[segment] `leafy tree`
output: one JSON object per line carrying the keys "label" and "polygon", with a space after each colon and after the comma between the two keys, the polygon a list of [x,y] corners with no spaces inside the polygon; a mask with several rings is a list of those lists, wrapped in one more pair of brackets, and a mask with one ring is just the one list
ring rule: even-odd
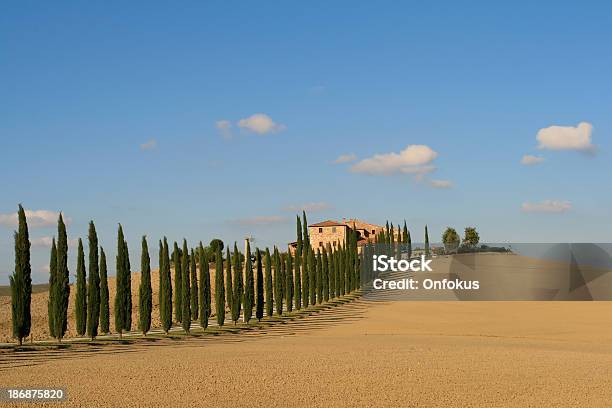
{"label": "leafy tree", "polygon": [[152,299],[151,273],[150,262],[150,258],[146,236],[143,236],[141,246],[141,280],[139,288],[139,329],[145,336],[151,327]]}
{"label": "leafy tree", "polygon": [[196,255],[192,248],[190,258],[191,280],[191,288],[190,286],[191,294],[191,320],[197,320],[199,316],[199,304],[198,299],[199,293],[197,275],[196,259]]}
{"label": "leafy tree", "polygon": [[63,216],[60,212],[58,223],[57,260],[56,280],[53,295],[54,303],[53,311],[55,328],[53,332],[56,337],[60,342],[67,330],[67,314],[70,290],[69,281],[69,272],[67,263],[68,251],[68,243],[65,224],[63,220]]}
{"label": "leafy tree", "polygon": [[271,257],[270,253],[269,248],[266,248],[265,255],[265,295],[266,315],[269,317],[273,315],[273,311],[274,307],[273,301],[274,297],[273,292],[273,283],[272,272]]}
{"label": "leafy tree", "polygon": [[222,252],[224,248],[224,244],[222,240],[216,238],[212,240],[211,240],[209,244],[209,247],[212,249],[213,253],[216,253],[218,248],[219,249],[220,249]]}
{"label": "leafy tree", "polygon": [[14,272],[10,277],[12,321],[13,337],[17,339],[20,346],[22,345],[24,339],[30,334],[31,324],[31,292],[32,294],[31,279],[30,246],[29,235],[25,212],[20,203],[18,213],[18,231],[14,233],[15,247],[15,268]]}
{"label": "leafy tree", "polygon": [[88,296],[87,307],[88,305],[87,330],[88,336],[93,340],[97,336],[99,324],[101,300],[100,289],[99,262],[98,253],[98,240],[96,230],[93,221],[90,221],[89,226],[88,239],[89,245],[89,279],[87,292]]}
{"label": "leafy tree", "polygon": [[53,238],[50,256],[50,262],[49,267],[50,271],[49,282],[49,288],[48,311],[48,322],[49,332],[51,337],[55,338],[54,313],[54,288],[56,280],[57,270],[57,248],[55,238]]}
{"label": "leafy tree", "polygon": [[182,287],[181,254],[177,243],[175,241],[172,256],[172,260],[174,267],[174,298],[175,320],[180,323],[182,318],[182,292],[181,294]]}
{"label": "leafy tree", "polygon": [[264,280],[262,264],[262,259],[261,252],[258,247],[256,250],[256,317],[260,322],[263,317],[264,311]]}
{"label": "leafy tree", "polygon": [[[225,292],[224,287],[223,264],[222,250],[220,245],[217,245],[215,255],[215,292],[216,310],[217,322],[219,326],[223,326],[225,319]],[[226,262],[230,262],[229,258]]]}
{"label": "leafy tree", "polygon": [[425,229],[425,251],[425,257],[429,257],[430,255],[430,249],[428,233],[428,228],[426,224]]}
{"label": "leafy tree", "polygon": [[273,256],[274,262],[274,297],[277,315],[282,315],[283,311],[282,304],[283,306],[282,285],[281,279],[282,277],[280,260],[281,262],[280,255],[278,249],[274,246],[274,252]]}
{"label": "leafy tree", "polygon": [[473,227],[466,227],[465,229],[463,242],[466,246],[470,247],[474,247],[479,244],[480,239],[479,235],[475,228]]}
{"label": "leafy tree", "polygon": [[293,261],[292,256],[290,252],[288,252],[286,257],[285,278],[286,282],[285,286],[286,288],[285,292],[286,302],[286,307],[288,312],[291,312],[293,308],[294,283],[293,280]]}
{"label": "leafy tree", "polygon": [[82,241],[79,237],[78,244],[76,286],[75,309],[76,328],[78,336],[82,336],[86,333],[87,305],[86,303],[87,299],[86,276],[84,254]]}
{"label": "leafy tree", "polygon": [[[234,295],[232,271],[232,265],[229,247],[229,245],[226,249],[226,257],[227,261],[225,274],[226,286],[225,292],[227,293],[227,297],[226,302],[231,314],[232,321],[233,321],[235,325],[239,317],[239,312],[237,316],[234,310],[236,301]],[[237,247],[235,242],[234,247],[234,262],[236,261]]]}
{"label": "leafy tree", "polygon": [[446,252],[456,251],[458,249],[460,242],[460,238],[458,234],[454,228],[448,227],[444,232],[442,237],[442,241],[445,247]]}
{"label": "leafy tree", "polygon": [[208,259],[201,242],[200,244],[199,251],[200,253],[199,258],[200,280],[200,312],[199,314],[201,327],[205,330],[208,326],[208,320],[211,314],[211,296],[210,279]]}
{"label": "leafy tree", "polygon": [[184,238],[181,260],[181,271],[182,275],[181,280],[182,285],[181,296],[182,296],[181,303],[182,308],[181,319],[182,326],[185,333],[189,333],[191,324],[191,303],[190,272],[189,253],[186,240]]}
{"label": "leafy tree", "polygon": [[173,303],[172,302],[173,294],[171,278],[169,248],[167,238],[164,236],[163,243],[160,247],[161,252],[160,257],[160,319],[164,333],[168,334],[168,333],[172,326]]}
{"label": "leafy tree", "polygon": [[[102,247],[100,247],[100,329],[101,333],[106,334],[110,332],[110,317],[109,294],[108,282],[107,273],[107,265],[106,256],[104,251]],[[56,333],[53,334],[56,336]]]}
{"label": "leafy tree", "polygon": [[250,248],[250,244],[247,239],[246,245],[245,262],[246,262],[245,269],[245,281],[244,304],[244,322],[247,323],[250,321],[252,315],[254,302],[254,282],[252,262]]}

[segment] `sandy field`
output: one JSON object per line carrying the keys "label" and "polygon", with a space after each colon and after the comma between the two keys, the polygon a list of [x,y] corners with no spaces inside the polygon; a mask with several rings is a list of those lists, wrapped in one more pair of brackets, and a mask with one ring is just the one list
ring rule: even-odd
{"label": "sandy field", "polygon": [[530,406],[605,407],[612,401],[612,302],[369,302],[359,300],[297,321],[241,334],[192,339],[160,344],[138,343],[18,355],[13,352],[0,354],[0,383],[4,386],[65,386],[68,390],[68,406],[268,406],[272,407],[301,406],[431,406],[435,407]]}

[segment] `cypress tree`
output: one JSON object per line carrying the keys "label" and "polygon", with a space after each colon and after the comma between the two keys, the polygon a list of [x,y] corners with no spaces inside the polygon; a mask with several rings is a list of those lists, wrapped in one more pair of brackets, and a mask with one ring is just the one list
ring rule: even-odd
{"label": "cypress tree", "polygon": [[132,322],[132,301],[131,278],[131,270],[129,256],[128,246],[127,241],[124,240],[124,253],[125,255],[124,260],[125,264],[124,268],[125,272],[126,298],[126,320],[124,330],[129,331],[131,330]]}
{"label": "cypress tree", "polygon": [[211,314],[211,296],[210,279],[208,258],[201,242],[200,241],[199,254],[200,284],[200,311],[199,315],[200,319],[200,324],[203,329],[208,328],[208,320]]}
{"label": "cypress tree", "polygon": [[296,257],[294,263],[295,276],[294,277],[294,284],[295,288],[294,293],[295,309],[300,310],[302,305],[301,296],[302,292],[301,283],[301,271],[302,265],[301,261],[301,257],[296,251]]}
{"label": "cypress tree", "polygon": [[244,304],[244,322],[247,323],[249,322],[252,316],[253,309],[254,303],[254,281],[252,261],[251,259],[250,244],[247,239],[246,244],[245,263],[246,261],[245,270],[245,281]]}
{"label": "cypress tree", "polygon": [[430,256],[429,238],[428,235],[428,228],[426,224],[425,229],[425,256],[426,258]]}
{"label": "cypress tree", "polygon": [[266,315],[269,317],[273,315],[274,304],[273,303],[274,296],[273,295],[273,286],[271,258],[269,248],[266,248],[265,255],[265,295]]}
{"label": "cypress tree", "polygon": [[285,276],[286,282],[286,307],[288,312],[291,312],[293,308],[293,272],[292,257],[290,252],[288,252],[286,258],[286,266],[285,270],[286,272]]}
{"label": "cypress tree", "polygon": [[[227,258],[225,275],[226,285],[225,293],[227,293],[227,297],[226,302],[229,309],[232,320],[235,324],[239,317],[235,315],[234,310],[235,302],[232,278],[232,262],[231,261],[229,245],[226,249],[226,260]],[[234,264],[236,260],[235,258],[237,251],[236,242],[234,248]]]}
{"label": "cypress tree", "polygon": [[69,272],[67,263],[68,251],[68,243],[65,224],[63,220],[63,216],[60,212],[58,223],[57,260],[56,279],[53,298],[54,300],[54,326],[55,324],[54,334],[59,341],[64,337],[67,329],[67,314],[70,290],[69,281]]}
{"label": "cypress tree", "polygon": [[274,291],[274,295],[276,310],[277,315],[282,315],[283,311],[283,307],[282,286],[281,279],[282,275],[281,272],[280,255],[278,249],[274,246]]}
{"label": "cypress tree", "polygon": [[301,221],[299,216],[300,215],[296,216],[297,222],[296,221],[297,231],[297,238],[296,255],[297,257],[301,256],[301,255],[303,248],[302,228]]}
{"label": "cypress tree", "polygon": [[281,273],[280,280],[281,285],[281,289],[280,293],[281,299],[286,299],[286,295],[287,291],[286,282],[287,284],[286,277],[287,272],[286,269],[286,257],[284,253],[280,253],[280,261],[281,265],[280,269]]}
{"label": "cypress tree", "polygon": [[106,334],[110,332],[110,316],[109,297],[109,293],[107,273],[107,265],[106,256],[104,251],[102,247],[100,249],[100,329],[101,333]]}
{"label": "cypress tree", "polygon": [[167,335],[172,326],[173,303],[172,302],[173,295],[171,277],[169,248],[167,239],[165,236],[161,248],[160,283],[160,318],[163,331]]}
{"label": "cypress tree", "polygon": [[189,254],[186,241],[184,238],[181,260],[181,269],[182,275],[181,279],[182,287],[181,294],[182,298],[181,302],[182,310],[182,316],[181,321],[183,329],[186,334],[190,332],[191,321],[190,278],[190,271]]}
{"label": "cypress tree", "polygon": [[24,339],[30,334],[31,324],[31,292],[32,294],[31,279],[30,247],[29,235],[25,212],[20,203],[18,213],[18,231],[14,233],[15,245],[15,268],[14,273],[10,276],[12,323],[13,335],[18,341],[19,345],[22,345]]}
{"label": "cypress tree", "polygon": [[302,307],[307,308],[309,304],[309,281],[310,277],[309,264],[309,255],[312,250],[310,247],[305,245],[303,250],[302,257]]}
{"label": "cypress tree", "polygon": [[322,285],[322,298],[325,302],[329,301],[329,273],[328,262],[327,247],[324,247],[321,260],[321,275]]}
{"label": "cypress tree", "polygon": [[316,303],[316,265],[317,267],[316,258],[314,252],[315,251],[311,249],[309,252],[308,264],[309,274],[309,286],[310,304],[314,306]]}
{"label": "cypress tree", "polygon": [[411,259],[412,253],[412,247],[410,231],[408,229],[407,234],[407,246],[408,258]]}
{"label": "cypress tree", "polygon": [[152,299],[151,273],[150,262],[150,258],[146,236],[143,236],[141,246],[141,279],[139,289],[139,329],[145,336],[151,327]]}
{"label": "cypress tree", "polygon": [[173,252],[172,259],[174,266],[174,301],[175,317],[175,321],[180,323],[182,316],[182,296],[181,292],[182,288],[182,282],[181,259],[181,255],[180,251],[176,242],[174,242]]}
{"label": "cypress tree", "polygon": [[[217,246],[215,254],[215,292],[216,310],[217,322],[219,326],[223,326],[225,319],[225,292],[224,287],[223,264],[223,257],[222,252],[220,246]],[[228,263],[230,260],[227,260]]]}
{"label": "cypress tree", "polygon": [[234,278],[233,293],[227,296],[232,296],[234,308],[233,314],[233,320],[235,324],[239,319],[242,308],[244,291],[243,277],[242,266],[241,254],[238,249],[235,242],[234,249]]}
{"label": "cypress tree", "polygon": [[317,266],[316,270],[317,272],[316,276],[317,298],[317,303],[321,305],[323,298],[323,262],[322,255],[320,249],[317,252]]}
{"label": "cypress tree", "polygon": [[199,316],[199,303],[198,301],[199,293],[197,275],[196,259],[195,254],[192,248],[190,257],[191,281],[190,291],[191,305],[191,320],[197,320]]}
{"label": "cypress tree", "polygon": [[88,336],[93,340],[97,336],[100,316],[100,301],[101,303],[100,292],[99,259],[98,256],[98,240],[96,230],[93,221],[90,221],[89,226],[88,238],[89,248],[89,279],[87,292],[88,296],[87,329]]}
{"label": "cypress tree", "polygon": [[57,248],[55,238],[53,238],[50,256],[50,262],[49,267],[50,271],[49,282],[49,288],[48,311],[48,322],[49,332],[51,337],[55,338],[54,313],[54,288],[56,280],[57,268]]}
{"label": "cypress tree", "polygon": [[404,223],[402,233],[402,242],[403,244],[407,244],[408,240],[408,231],[406,222],[404,219]]}
{"label": "cypress tree", "polygon": [[264,311],[264,278],[263,273],[261,252],[258,247],[256,250],[256,317],[260,322],[263,317]]}
{"label": "cypress tree", "polygon": [[87,309],[86,276],[84,254],[82,241],[79,237],[78,244],[77,267],[76,283],[75,314],[77,335],[82,336],[86,334]]}
{"label": "cypress tree", "polygon": [[127,298],[127,293],[126,295],[127,288],[125,276],[126,276],[125,265],[125,249],[123,232],[121,225],[119,224],[116,262],[116,292],[114,308],[115,329],[121,338],[126,322]]}

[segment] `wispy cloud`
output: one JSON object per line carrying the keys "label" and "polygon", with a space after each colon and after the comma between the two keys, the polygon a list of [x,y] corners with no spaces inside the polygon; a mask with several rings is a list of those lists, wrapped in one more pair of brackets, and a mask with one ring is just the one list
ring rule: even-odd
{"label": "wispy cloud", "polygon": [[[57,212],[46,210],[27,210],[26,208],[25,213],[27,222],[29,228],[48,227],[56,224],[59,216],[59,212]],[[16,212],[14,213],[0,214],[0,224],[9,227],[17,227],[18,223],[18,216]],[[64,221],[67,225],[72,221],[69,217],[64,216]]]}
{"label": "wispy cloud", "polygon": [[156,139],[151,139],[146,142],[140,145],[140,150],[145,151],[152,150],[156,148],[157,147],[157,143]]}
{"label": "wispy cloud", "polygon": [[357,156],[353,153],[349,153],[351,154],[343,154],[337,157],[333,162],[335,164],[342,164],[346,163],[353,162],[357,160]]}
{"label": "wispy cloud", "polygon": [[[53,238],[54,237],[48,236],[42,236],[40,237],[35,237],[30,239],[31,245],[32,247],[45,248],[50,248],[52,244]],[[75,239],[68,239],[68,245],[71,247],[76,247],[78,244],[78,238],[73,238]]]}
{"label": "wispy cloud", "polygon": [[567,201],[547,200],[537,203],[531,203],[527,202],[522,204],[521,208],[523,212],[555,213],[562,213],[570,210],[572,207],[571,203]]}
{"label": "wispy cloud", "polygon": [[521,160],[521,164],[528,166],[540,164],[544,162],[545,161],[544,157],[540,156],[528,155],[524,155]]}
{"label": "wispy cloud", "polygon": [[287,128],[285,125],[274,122],[271,117],[263,113],[257,113],[245,118],[238,120],[238,127],[245,130],[262,135],[270,133],[274,133],[279,132]]}
{"label": "wispy cloud", "polygon": [[291,212],[303,212],[301,211],[310,212],[315,212],[327,210],[334,208],[331,204],[324,202],[314,202],[298,205],[290,205],[283,208],[284,211]]}
{"label": "wispy cloud", "polygon": [[595,147],[592,143],[591,138],[593,127],[589,122],[580,122],[576,127],[568,126],[552,126],[540,129],[537,134],[536,138],[539,143],[538,149],[561,150],[573,150],[591,153],[595,153]]}
{"label": "wispy cloud", "polygon": [[433,188],[440,189],[447,189],[452,188],[453,184],[450,180],[443,180],[435,179],[429,181],[429,185]]}
{"label": "wispy cloud", "polygon": [[435,166],[431,165],[433,161],[439,154],[426,145],[410,145],[398,153],[393,152],[382,154],[377,154],[369,158],[364,159],[355,164],[350,167],[350,172],[374,175],[414,174],[418,179],[435,170]]}
{"label": "wispy cloud", "polygon": [[276,224],[285,222],[289,219],[287,217],[276,215],[269,216],[258,216],[247,218],[242,218],[229,221],[234,224],[245,226],[262,226]]}
{"label": "wispy cloud", "polygon": [[228,120],[222,119],[224,120],[220,120],[215,123],[215,127],[217,128],[224,138],[229,139],[232,137],[232,125],[230,121]]}

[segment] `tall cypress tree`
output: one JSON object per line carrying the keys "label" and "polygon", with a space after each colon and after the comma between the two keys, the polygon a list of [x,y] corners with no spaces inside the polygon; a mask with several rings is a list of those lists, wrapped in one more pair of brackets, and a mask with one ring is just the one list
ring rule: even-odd
{"label": "tall cypress tree", "polygon": [[143,236],[141,246],[141,280],[139,288],[139,329],[145,336],[151,327],[152,299],[151,271],[150,264],[150,258],[146,236]]}
{"label": "tall cypress tree", "polygon": [[323,270],[323,264],[322,255],[320,249],[317,252],[317,256],[316,263],[317,261],[316,273],[316,277],[317,299],[316,299],[318,304],[321,304],[323,299],[323,273],[322,268]]}
{"label": "tall cypress tree", "polygon": [[309,286],[310,304],[314,306],[316,303],[316,289],[317,291],[316,284],[316,269],[317,263],[313,248],[309,252],[308,264],[309,274]]}
{"label": "tall cypress tree", "polygon": [[293,285],[294,285],[293,280],[293,264],[292,266],[293,261],[291,253],[287,251],[286,262],[286,266],[285,270],[286,272],[285,276],[286,282],[286,307],[288,312],[291,312],[293,308],[293,294],[294,290]]}
{"label": "tall cypress tree", "polygon": [[107,271],[107,262],[105,253],[102,247],[100,249],[100,332],[106,334],[110,332],[110,317],[109,294]]}
{"label": "tall cypress tree", "polygon": [[191,321],[190,278],[190,271],[189,254],[186,241],[184,238],[181,260],[181,266],[182,278],[181,276],[182,287],[181,294],[182,298],[181,302],[182,308],[182,316],[181,321],[183,329],[186,334],[190,332]]}
{"label": "tall cypress tree", "polygon": [[425,229],[425,257],[429,257],[430,255],[429,239],[428,234],[428,228],[426,224]]}
{"label": "tall cypress tree", "polygon": [[260,322],[263,317],[264,311],[264,280],[262,264],[262,259],[261,252],[258,247],[256,250],[256,317]]}
{"label": "tall cypress tree", "polygon": [[30,247],[29,235],[25,212],[20,203],[18,213],[18,231],[14,233],[15,243],[15,268],[14,272],[10,277],[12,321],[13,337],[17,339],[21,346],[23,342],[23,339],[30,334],[31,324],[31,291],[32,293],[31,280]]}
{"label": "tall cypress tree", "polygon": [[97,336],[98,332],[100,313],[100,282],[99,269],[98,246],[98,240],[96,230],[93,221],[90,221],[88,235],[89,257],[89,277],[87,293],[88,297],[87,308],[88,306],[87,317],[87,332],[89,337],[93,340]]}
{"label": "tall cypress tree", "polygon": [[321,260],[321,267],[322,293],[322,297],[325,302],[329,301],[329,273],[328,264],[327,247],[324,247]]}
{"label": "tall cypress tree", "polygon": [[200,286],[200,311],[199,315],[201,328],[206,329],[208,326],[208,320],[211,314],[211,294],[210,279],[208,258],[201,242],[200,241],[199,254]]}
{"label": "tall cypress tree", "polygon": [[86,276],[84,254],[82,241],[79,237],[78,244],[77,267],[76,283],[75,314],[77,335],[81,336],[85,335],[87,319],[87,299]]}
{"label": "tall cypress tree", "polygon": [[266,248],[265,255],[265,295],[266,315],[269,317],[273,315],[274,306],[273,301],[274,297],[273,292],[273,284],[271,258],[269,248]]}
{"label": "tall cypress tree", "polygon": [[65,224],[63,220],[63,216],[60,212],[58,223],[57,260],[56,279],[53,298],[54,300],[54,326],[55,324],[54,334],[59,341],[64,337],[67,329],[67,314],[70,290],[69,281],[69,272],[67,263],[68,253],[68,243]]}
{"label": "tall cypress tree", "polygon": [[294,269],[295,273],[294,280],[294,288],[295,286],[294,295],[295,307],[297,310],[301,310],[302,301],[301,272],[302,264],[301,260],[301,256],[296,252],[296,257],[294,261]]}
{"label": "tall cypress tree", "polygon": [[275,306],[277,315],[282,315],[283,311],[282,303],[283,305],[282,288],[281,278],[282,276],[281,271],[280,256],[279,252],[276,246],[274,248],[273,260],[274,258],[274,294]]}
{"label": "tall cypress tree", "polygon": [[333,255],[332,248],[329,243],[326,248],[327,258],[328,264],[327,268],[328,274],[328,287],[329,299],[335,298],[335,280],[333,260]]}
{"label": "tall cypress tree", "polygon": [[[225,275],[226,285],[225,293],[227,294],[226,302],[229,309],[232,320],[235,324],[238,319],[234,312],[235,300],[233,286],[232,265],[229,246],[226,249],[226,260],[227,258]],[[234,263],[237,252],[237,247],[235,242],[234,249]]]}
{"label": "tall cypress tree", "polygon": [[197,320],[199,316],[199,303],[198,301],[199,293],[197,275],[196,258],[195,254],[192,248],[190,258],[191,280],[191,284],[190,288],[191,292],[191,320]]}
{"label": "tall cypress tree", "polygon": [[173,303],[172,302],[173,295],[171,277],[169,248],[167,240],[165,236],[161,248],[162,253],[160,257],[161,258],[160,273],[160,318],[163,330],[167,335],[172,326]]}
{"label": "tall cypress tree", "polygon": [[48,311],[48,322],[49,332],[51,337],[55,338],[54,313],[54,288],[56,280],[57,270],[57,248],[55,238],[53,238],[50,256],[50,262],[49,267],[50,271],[49,282],[49,288]]}
{"label": "tall cypress tree", "polygon": [[309,281],[310,277],[309,262],[309,256],[312,249],[310,246],[304,245],[302,256],[302,281],[301,285],[302,289],[302,307],[307,308],[309,304]]}
{"label": "tall cypress tree", "polygon": [[245,281],[244,304],[244,322],[247,323],[249,322],[252,316],[253,309],[254,303],[254,281],[252,261],[251,259],[250,244],[248,240],[246,241],[245,266]]}
{"label": "tall cypress tree", "polygon": [[[224,326],[225,316],[225,296],[223,266],[223,257],[220,245],[218,245],[216,249],[215,256],[215,296],[217,324],[220,326]],[[230,262],[229,258],[226,262]]]}
{"label": "tall cypress tree", "polygon": [[301,221],[299,216],[300,215],[296,216],[297,222],[296,221],[297,233],[297,234],[296,256],[300,257],[303,249],[303,247],[302,228]]}
{"label": "tall cypress tree", "polygon": [[175,271],[174,274],[174,298],[175,320],[180,323],[182,318],[182,296],[181,292],[182,288],[182,282],[181,259],[181,254],[177,243],[175,241],[174,243],[172,259],[174,266]]}
{"label": "tall cypress tree", "polygon": [[232,297],[233,305],[234,306],[232,320],[236,323],[239,319],[242,309],[244,290],[243,277],[242,260],[241,258],[242,256],[237,247],[237,245],[235,242],[234,249],[234,253],[233,257],[234,263],[234,276],[233,293],[227,295]]}
{"label": "tall cypress tree", "polygon": [[117,245],[116,268],[116,292],[114,310],[115,329],[121,338],[126,324],[127,316],[126,318],[127,304],[127,287],[125,265],[126,265],[124,259],[126,255],[125,252],[125,248],[123,231],[121,226],[119,224]]}
{"label": "tall cypress tree", "polygon": [[132,322],[132,301],[131,278],[131,269],[130,265],[128,245],[126,240],[124,240],[124,253],[125,255],[124,260],[125,264],[124,268],[125,272],[126,300],[126,318],[124,330],[129,331],[131,330]]}
{"label": "tall cypress tree", "polygon": [[412,250],[411,235],[409,230],[408,229],[407,240],[407,246],[408,258],[410,259],[412,256]]}
{"label": "tall cypress tree", "polygon": [[404,219],[404,223],[402,233],[402,241],[400,241],[404,244],[407,244],[408,238],[408,231],[406,222]]}

